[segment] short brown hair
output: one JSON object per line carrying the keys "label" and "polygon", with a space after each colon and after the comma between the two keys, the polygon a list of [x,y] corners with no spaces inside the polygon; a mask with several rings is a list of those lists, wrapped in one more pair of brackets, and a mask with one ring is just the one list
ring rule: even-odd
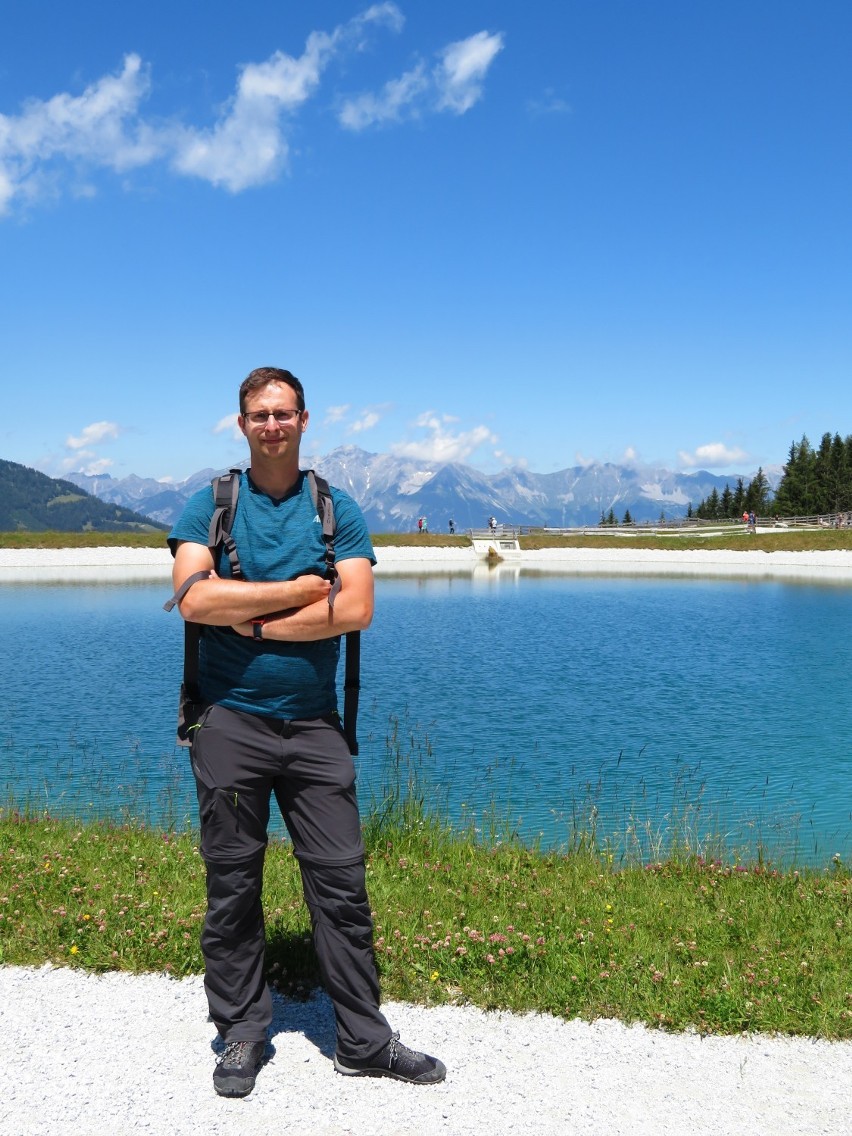
{"label": "short brown hair", "polygon": [[240,415],[245,415],[245,402],[249,395],[271,383],[280,383],[290,386],[296,394],[298,411],[302,412],[305,408],[304,389],[299,379],[288,370],[274,367],[261,367],[253,370],[242,383],[239,390]]}

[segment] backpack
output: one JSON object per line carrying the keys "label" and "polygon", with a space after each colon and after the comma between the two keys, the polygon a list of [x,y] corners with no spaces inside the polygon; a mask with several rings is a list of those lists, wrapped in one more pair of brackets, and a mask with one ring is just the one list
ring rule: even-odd
{"label": "backpack", "polygon": [[[208,532],[208,544],[217,572],[223,550],[230,561],[232,579],[244,579],[236,546],[231,533],[239,492],[241,468],[232,468],[227,475],[213,477],[214,509]],[[203,707],[198,683],[200,624],[184,620],[184,665],[178,712],[177,745],[190,746],[190,731],[196,726]],[[355,757],[358,753],[356,729],[360,684],[360,631],[345,633],[344,711],[342,726],[351,754]],[[308,469],[306,474],[312,499],[322,525],[322,534],[325,545],[325,577],[334,583],[328,600],[331,605],[340,587],[334,556],[335,519],[330,489],[327,481]],[[192,574],[164,606],[164,610],[171,611],[195,582],[208,576],[207,571]]]}

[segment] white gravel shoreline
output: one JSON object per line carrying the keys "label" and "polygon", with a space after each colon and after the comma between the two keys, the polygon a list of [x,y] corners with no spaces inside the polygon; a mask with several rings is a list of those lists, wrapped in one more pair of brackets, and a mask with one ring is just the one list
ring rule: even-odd
{"label": "white gravel shoreline", "polygon": [[0,1109],[1,1136],[119,1136],[138,1131],[175,1136],[265,1136],[282,1132],[311,1136],[442,1136],[579,1133],[600,1136],[848,1136],[852,1111],[852,1044],[751,1035],[725,1038],[670,1034],[608,1020],[588,1023],[539,1015],[518,1016],[453,1007],[423,1008],[389,1003],[384,1009],[404,1040],[443,1057],[449,1069],[446,1083],[420,1088],[383,1080],[341,1078],[332,1068],[333,1018],[324,995],[302,1005],[276,998],[271,1057],[250,1096],[242,1101],[218,1099],[212,1088],[214,1027],[208,1022],[201,978],[177,980],[162,976],[90,975],[71,969],[0,967],[0,1024],[11,1049]]}
{"label": "white gravel shoreline", "polygon": [[[381,547],[377,549],[377,574],[471,572],[482,578],[517,573],[517,569],[582,574],[606,574],[751,577],[820,580],[852,584],[852,551],[781,552],[667,549],[636,549],[620,544],[606,548],[562,548],[523,552],[519,561],[507,561],[493,569],[475,557],[472,548],[451,548]],[[170,580],[172,560],[168,549],[103,547],[74,549],[0,549],[0,583]]]}

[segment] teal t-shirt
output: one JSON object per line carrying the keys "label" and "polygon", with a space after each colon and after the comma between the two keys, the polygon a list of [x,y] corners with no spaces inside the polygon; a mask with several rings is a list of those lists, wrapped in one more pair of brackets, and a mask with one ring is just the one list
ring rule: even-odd
{"label": "teal t-shirt", "polygon": [[[287,719],[318,717],[337,709],[336,672],[340,649],[340,637],[311,642],[287,643],[254,640],[237,634],[231,628],[202,626],[199,665],[199,683],[203,700],[241,711]],[[256,488],[246,470],[241,477],[237,508],[231,531],[245,579],[253,581],[288,580],[307,573],[325,574],[325,549],[322,528],[304,471],[288,495],[277,501]],[[366,524],[357,504],[345,492],[331,488],[335,519],[335,562],[356,558],[375,559]],[[193,495],[168,537],[172,549],[179,540],[207,546],[209,526],[214,509],[213,489],[209,486]],[[223,578],[231,577],[230,559],[223,553],[218,571]]]}

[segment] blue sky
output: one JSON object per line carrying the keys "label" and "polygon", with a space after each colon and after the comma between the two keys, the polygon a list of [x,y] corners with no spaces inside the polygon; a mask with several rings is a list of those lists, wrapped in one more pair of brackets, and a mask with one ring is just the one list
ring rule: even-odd
{"label": "blue sky", "polygon": [[255,365],[287,366],[304,380],[312,417],[303,449],[319,455],[342,443],[429,460],[461,460],[489,472],[514,463],[543,473],[595,459],[744,473],[784,463],[791,440],[852,431],[852,172],[852,7],[847,0],[401,0],[397,3],[115,0],[8,0],[0,17],[0,456],[59,476],[72,470],[177,479],[240,459],[246,449],[233,430],[238,383]]}

